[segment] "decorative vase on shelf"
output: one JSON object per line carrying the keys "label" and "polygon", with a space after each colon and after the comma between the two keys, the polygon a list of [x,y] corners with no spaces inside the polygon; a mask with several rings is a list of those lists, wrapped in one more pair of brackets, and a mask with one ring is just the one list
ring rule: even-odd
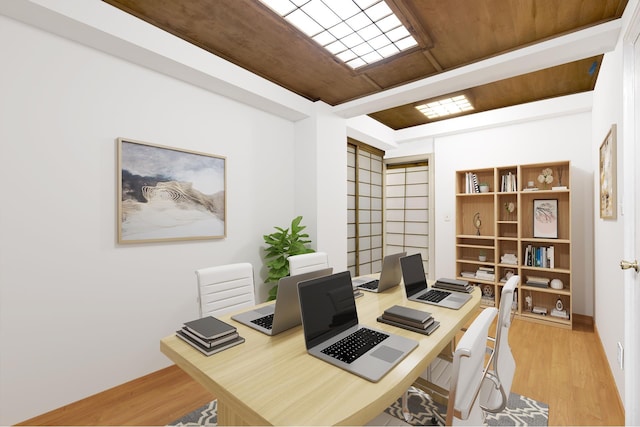
{"label": "decorative vase on shelf", "polygon": [[538,177],[537,179],[540,184],[541,184],[543,189],[549,189],[550,185],[553,181],[553,172],[551,168],[545,168]]}
{"label": "decorative vase on shelf", "polygon": [[515,221],[517,218],[515,213],[516,209],[516,203],[514,202],[506,202],[504,205],[506,212],[506,221]]}

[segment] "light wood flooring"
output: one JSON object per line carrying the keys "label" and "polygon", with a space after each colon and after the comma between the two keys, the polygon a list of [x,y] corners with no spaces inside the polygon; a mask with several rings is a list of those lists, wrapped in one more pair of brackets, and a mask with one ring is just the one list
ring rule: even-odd
{"label": "light wood flooring", "polygon": [[[562,329],[525,321],[515,318],[510,331],[510,342],[517,365],[512,391],[549,404],[549,425],[624,425],[624,412],[610,371],[597,335],[589,326],[574,324],[574,330]],[[18,425],[86,425],[130,425],[163,426],[213,399],[212,395],[177,367],[172,366],[162,370],[23,422]]]}

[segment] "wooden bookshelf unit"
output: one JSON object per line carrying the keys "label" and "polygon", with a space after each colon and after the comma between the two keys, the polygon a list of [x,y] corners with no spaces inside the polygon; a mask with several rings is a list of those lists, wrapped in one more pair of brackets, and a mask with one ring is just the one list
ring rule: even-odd
{"label": "wooden bookshelf unit", "polygon": [[[516,293],[517,305],[516,315],[527,320],[569,328],[573,327],[572,304],[571,242],[571,169],[569,161],[553,162],[456,171],[456,276],[480,287],[483,293],[482,303],[486,306],[498,306],[501,290],[509,274],[517,274],[522,278]],[[539,177],[550,171],[553,178],[550,183],[539,181]],[[479,192],[481,182],[489,185],[489,192]]]}

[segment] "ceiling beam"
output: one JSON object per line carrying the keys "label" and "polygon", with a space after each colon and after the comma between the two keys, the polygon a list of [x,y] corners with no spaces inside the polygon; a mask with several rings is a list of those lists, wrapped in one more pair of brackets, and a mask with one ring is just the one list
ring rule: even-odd
{"label": "ceiling beam", "polygon": [[613,50],[618,40],[622,25],[621,18],[513,51],[398,87],[335,106],[332,111],[345,118],[351,118],[442,95],[559,65],[602,54]]}

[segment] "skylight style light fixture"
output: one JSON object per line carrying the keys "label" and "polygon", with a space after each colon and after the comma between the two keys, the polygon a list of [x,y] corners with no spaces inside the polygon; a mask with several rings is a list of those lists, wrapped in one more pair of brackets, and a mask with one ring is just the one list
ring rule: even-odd
{"label": "skylight style light fixture", "polygon": [[259,0],[353,69],[368,65],[399,53],[417,45],[416,41],[389,7],[383,0]]}
{"label": "skylight style light fixture", "polygon": [[443,117],[463,112],[474,110],[474,108],[464,94],[454,97],[442,99],[440,100],[419,105],[415,107],[417,109],[430,119],[434,118]]}

